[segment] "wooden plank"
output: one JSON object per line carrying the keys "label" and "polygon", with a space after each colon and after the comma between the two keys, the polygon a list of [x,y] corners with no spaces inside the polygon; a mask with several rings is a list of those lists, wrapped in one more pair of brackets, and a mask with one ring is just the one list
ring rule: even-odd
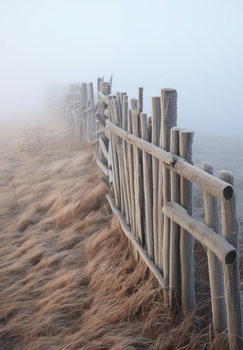
{"label": "wooden plank", "polygon": [[[175,221],[171,220],[170,233],[170,255],[169,284],[170,288],[169,295],[169,304],[172,309],[176,309],[180,303],[181,289],[180,259],[180,227]],[[180,202],[180,176],[176,172],[172,170],[171,173],[171,201],[178,203]],[[172,153],[178,155],[179,153],[179,133],[181,129],[174,127],[171,131],[170,149]]]}
{"label": "wooden plank", "polygon": [[[152,196],[151,169],[151,165],[149,161],[149,155],[145,152],[143,152],[143,172],[144,196],[145,218],[145,245],[149,256],[153,261],[154,255],[154,249],[153,234],[152,211]],[[148,131],[147,116],[145,113],[141,113],[140,115],[141,135],[144,140],[148,140]]]}
{"label": "wooden plank", "polygon": [[135,236],[131,233],[122,215],[118,209],[116,208],[112,198],[110,195],[106,195],[106,197],[114,214],[117,218],[118,219],[123,230],[125,234],[132,243],[145,263],[153,274],[159,283],[163,288],[168,290],[168,286],[165,282],[160,272],[150,259],[145,251],[137,240]]}
{"label": "wooden plank", "polygon": [[197,219],[193,218],[188,212],[188,211],[179,204],[174,202],[170,202],[163,207],[163,212],[167,215],[203,245],[210,250],[217,256],[219,260],[225,264],[232,264],[236,259],[236,249],[222,237],[215,232],[205,224]]}
{"label": "wooden plank", "polygon": [[[213,322],[215,337],[217,333],[226,330],[227,326],[226,314],[225,303],[225,298],[224,285],[222,264],[214,254],[208,249],[208,263],[209,275],[211,294],[211,298],[212,312]],[[204,191],[204,199],[205,221],[208,226],[212,228],[215,232],[219,234],[219,218],[218,203],[216,198]],[[213,168],[211,164],[207,162],[203,162],[203,170],[212,175],[213,175]]]}
{"label": "wooden plank", "polygon": [[[240,285],[239,262],[239,254],[238,250],[239,246],[239,232],[236,211],[236,206],[235,195],[229,200],[221,200],[222,228],[223,237],[237,249],[236,259],[232,265],[223,265],[224,273],[226,303],[228,331],[230,350],[237,350],[243,348],[243,344],[242,319],[240,301]],[[230,172],[224,171],[219,172],[220,179],[233,185],[233,176]]]}
{"label": "wooden plank", "polygon": [[[194,243],[193,236],[188,233],[182,226],[181,230],[180,239],[180,248],[181,270],[181,291],[182,311],[184,315],[194,310],[196,301],[195,300],[194,272]],[[179,146],[180,156],[187,160],[190,164],[192,161],[192,150],[193,132],[185,130],[179,131]],[[186,209],[187,209],[190,215],[192,214],[192,183],[182,177],[180,179],[180,204]]]}

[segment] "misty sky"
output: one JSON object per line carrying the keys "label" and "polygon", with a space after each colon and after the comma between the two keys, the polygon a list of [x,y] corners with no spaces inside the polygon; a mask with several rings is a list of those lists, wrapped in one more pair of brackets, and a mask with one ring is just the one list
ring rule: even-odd
{"label": "misty sky", "polygon": [[178,115],[179,125],[197,130],[214,129],[218,128],[220,132],[243,133],[243,44],[243,0],[112,0],[0,0],[0,118],[9,118],[18,111],[19,119],[26,112],[38,107],[43,98],[44,90],[48,83],[62,83],[89,81],[96,82],[97,76],[104,76],[108,79],[113,74],[114,90],[127,91],[130,98],[136,96],[138,86],[144,86],[145,112],[150,113],[150,98],[160,94],[160,87],[175,87],[178,91]]}

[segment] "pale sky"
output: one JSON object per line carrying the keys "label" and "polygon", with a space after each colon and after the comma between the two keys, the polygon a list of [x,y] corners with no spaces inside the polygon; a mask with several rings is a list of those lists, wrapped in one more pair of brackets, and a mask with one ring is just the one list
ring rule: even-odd
{"label": "pale sky", "polygon": [[196,131],[209,129],[221,132],[243,133],[243,0],[86,0],[0,0],[0,119],[9,118],[12,113],[18,111],[20,118],[24,111],[37,108],[42,100],[45,86],[49,83],[96,82],[97,76],[104,76],[108,79],[113,73],[114,91],[127,91],[130,98],[136,97],[138,86],[144,86],[145,110],[149,115],[151,96],[159,96],[160,88],[171,87],[178,89],[178,120],[180,126],[190,128]]}

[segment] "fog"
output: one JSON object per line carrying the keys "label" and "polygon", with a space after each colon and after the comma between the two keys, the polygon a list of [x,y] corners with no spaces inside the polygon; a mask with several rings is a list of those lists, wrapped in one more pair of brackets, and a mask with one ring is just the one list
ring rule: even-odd
{"label": "fog", "polygon": [[79,0],[0,0],[0,120],[21,120],[27,118],[34,118],[43,111],[42,107],[47,86],[55,84],[65,85],[71,82],[86,81],[96,82],[97,76],[104,76],[108,79],[113,73],[113,91],[127,91],[130,98],[136,96],[138,86],[144,86],[145,112],[151,113],[150,102],[152,96],[158,96],[162,87],[175,87],[178,92],[178,119],[181,126],[193,129],[197,132],[216,131],[222,134],[239,135],[243,127],[243,108],[242,103],[243,81],[243,49],[242,45],[243,29],[243,1],[210,0],[131,0],[91,0],[87,1]]}

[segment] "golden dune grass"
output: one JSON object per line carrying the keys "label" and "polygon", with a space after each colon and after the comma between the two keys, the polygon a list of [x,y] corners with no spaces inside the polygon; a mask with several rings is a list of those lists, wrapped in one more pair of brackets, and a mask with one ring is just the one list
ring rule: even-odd
{"label": "golden dune grass", "polygon": [[[88,350],[101,349],[123,350],[138,349],[213,349],[214,343],[210,326],[208,324],[210,317],[208,299],[208,286],[205,272],[206,262],[204,251],[198,245],[197,285],[201,281],[198,291],[199,307],[195,315],[191,315],[184,319],[178,314],[171,313],[163,301],[163,292],[142,261],[135,265],[128,247],[128,243],[117,222],[112,216],[105,198],[107,191],[106,185],[102,182],[91,152],[83,142],[78,142],[77,136],[67,124],[61,122],[30,131],[12,131],[10,140],[4,133],[1,138],[1,148],[0,255],[0,349],[36,350],[57,349],[67,350],[82,349]],[[222,333],[217,340],[222,349],[227,349],[226,336]]]}

